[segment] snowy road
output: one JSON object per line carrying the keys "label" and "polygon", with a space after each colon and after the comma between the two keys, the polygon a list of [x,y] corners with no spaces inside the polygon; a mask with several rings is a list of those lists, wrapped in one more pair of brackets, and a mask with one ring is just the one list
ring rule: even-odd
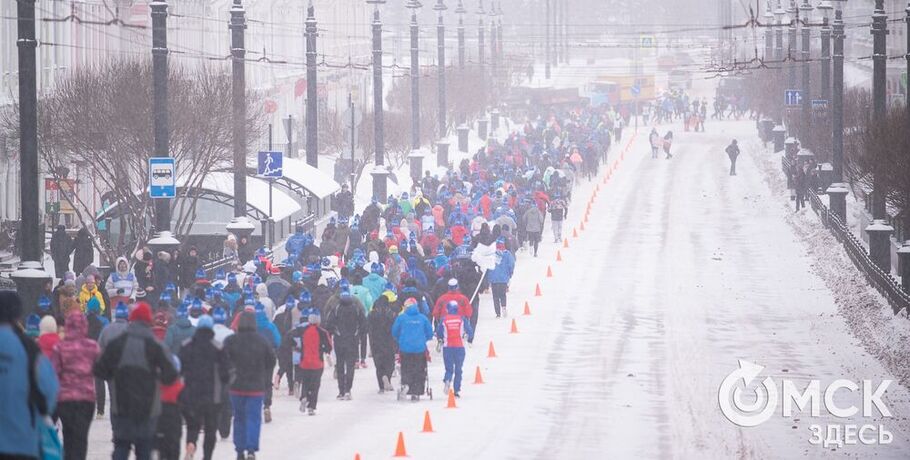
{"label": "snowy road", "polygon": [[[554,261],[558,245],[550,243],[536,260],[521,252],[516,279],[511,288],[511,316],[517,318],[520,334],[509,334],[508,320],[494,320],[489,296],[485,296],[478,335],[465,363],[465,388],[457,409],[444,409],[444,400],[398,403],[389,395],[376,395],[373,368],[357,373],[351,402],[337,402],[330,371],[324,378],[318,417],[299,415],[294,401],[285,395],[276,397],[273,423],[264,427],[261,458],[351,459],[359,452],[364,460],[391,457],[398,432],[403,432],[411,458],[460,459],[731,458],[813,458],[832,454],[858,457],[907,458],[909,398],[905,389],[894,384],[884,397],[895,417],[887,419],[812,417],[801,414],[786,418],[777,415],[756,428],[739,428],[725,419],[718,408],[717,389],[741,358],[765,366],[764,374],[804,385],[810,379],[821,379],[823,387],[837,378],[879,380],[893,377],[852,338],[822,280],[812,274],[813,258],[786,223],[780,197],[772,195],[750,151],[740,157],[739,176],[729,178],[723,148],[735,134],[745,139],[754,132],[749,122],[710,125],[708,134],[683,133],[680,125],[660,128],[675,130],[674,160],[652,160],[646,152],[647,132],[643,131],[608,184],[602,185],[585,231]],[[834,450],[809,444],[809,424],[882,423],[895,437],[888,446],[852,446]],[[110,453],[109,426],[104,420],[93,425],[91,458],[104,458]],[[567,223],[578,226],[594,184],[586,184],[576,193]],[[419,434],[425,409],[431,413],[436,434]],[[441,393],[441,357],[432,364],[431,377],[437,392]],[[233,459],[232,444],[223,440],[215,451],[217,459]],[[860,397],[841,392],[837,401],[862,405]],[[474,368],[480,365],[487,383],[473,386]],[[524,299],[530,302],[532,317],[518,316]],[[486,359],[488,341],[494,341],[499,357]],[[547,266],[553,266],[554,279],[545,278]],[[532,296],[539,281],[544,296]]]}

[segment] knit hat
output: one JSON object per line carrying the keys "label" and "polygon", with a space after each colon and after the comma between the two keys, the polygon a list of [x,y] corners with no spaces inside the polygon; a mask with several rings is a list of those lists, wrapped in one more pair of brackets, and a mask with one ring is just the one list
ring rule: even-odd
{"label": "knit hat", "polygon": [[48,315],[43,317],[40,321],[39,326],[40,335],[50,334],[57,333],[57,324],[55,319],[52,315]]}
{"label": "knit hat", "polygon": [[448,282],[448,288],[453,291],[457,289],[458,289],[459,285],[457,279],[455,278],[451,278]]}
{"label": "knit hat", "polygon": [[417,305],[417,301],[412,297],[406,299],[403,304],[403,309],[406,310],[410,307],[414,305]]}
{"label": "knit hat", "polygon": [[200,316],[196,325],[197,329],[207,329],[211,330],[214,325],[214,320],[212,316],[206,314],[201,316]]}
{"label": "knit hat", "polygon": [[130,313],[129,318],[129,322],[142,322],[148,325],[152,325],[152,316],[150,307],[145,303],[139,303],[134,310]]}
{"label": "knit hat", "polygon": [[87,302],[86,307],[86,311],[90,313],[100,313],[101,308],[100,307],[100,303],[96,297],[91,297]]}
{"label": "knit hat", "polygon": [[26,317],[25,323],[25,327],[26,335],[30,337],[37,337],[39,334],[39,330],[41,318],[36,314],[31,314]]}
{"label": "knit hat", "polygon": [[22,307],[21,300],[16,292],[8,291],[0,291],[0,324],[11,324],[18,320],[20,315],[22,314]]}
{"label": "knit hat", "polygon": [[114,313],[114,319],[124,319],[124,320],[128,319],[129,314],[129,310],[127,306],[124,302],[119,302],[115,308]]}
{"label": "knit hat", "polygon": [[458,302],[453,300],[447,303],[447,310],[449,314],[457,314],[459,307]]}
{"label": "knit hat", "polygon": [[215,324],[225,324],[227,320],[227,315],[224,309],[220,307],[215,307],[212,312],[212,318]]}
{"label": "knit hat", "polygon": [[43,295],[39,297],[38,302],[38,310],[42,312],[45,312],[49,310],[51,306],[51,299],[44,295]]}

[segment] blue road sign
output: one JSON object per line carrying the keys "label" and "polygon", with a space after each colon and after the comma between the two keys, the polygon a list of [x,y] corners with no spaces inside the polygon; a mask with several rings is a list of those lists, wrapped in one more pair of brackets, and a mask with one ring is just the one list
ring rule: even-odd
{"label": "blue road sign", "polygon": [[828,100],[820,99],[816,99],[818,100],[812,100],[811,103],[813,109],[823,110],[828,108]]}
{"label": "blue road sign", "polygon": [[258,162],[257,175],[261,177],[274,178],[279,178],[283,176],[283,152],[277,152],[263,151],[258,153]]}
{"label": "blue road sign", "polygon": [[803,97],[801,90],[789,89],[791,90],[785,90],[785,104],[788,106],[797,106],[801,105]]}
{"label": "blue road sign", "polygon": [[149,192],[150,198],[174,198],[176,195],[176,175],[174,158],[166,157],[150,157],[148,163],[149,185]]}

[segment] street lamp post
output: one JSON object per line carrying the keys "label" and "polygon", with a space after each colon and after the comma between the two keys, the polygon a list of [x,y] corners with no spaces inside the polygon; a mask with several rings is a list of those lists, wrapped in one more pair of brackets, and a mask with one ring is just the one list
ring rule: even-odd
{"label": "street lamp post", "polygon": [[412,150],[416,150],[420,148],[420,112],[419,93],[420,89],[419,80],[420,73],[419,56],[419,27],[417,19],[417,10],[423,5],[417,0],[409,0],[405,7],[411,10],[410,35],[410,66],[411,88],[411,144]]}
{"label": "street lamp post", "polygon": [[804,23],[801,30],[802,34],[802,52],[801,56],[802,82],[802,125],[800,135],[805,138],[808,134],[809,127],[811,123],[812,111],[812,102],[810,68],[811,45],[810,36],[810,20],[811,14],[814,8],[808,3],[808,0],[804,0],[802,4],[799,8]]}
{"label": "street lamp post", "polygon": [[[168,62],[167,29],[168,3],[164,0],[160,0],[150,3],[152,23],[153,94],[154,132],[154,157],[169,157],[169,134],[167,101],[168,97]],[[170,199],[155,199],[155,231],[170,231]]]}
{"label": "street lamp post", "polygon": [[780,0],[778,0],[776,9],[774,11],[775,21],[775,55],[774,53],[775,60],[780,61],[783,59],[783,29],[782,25],[786,12],[783,8]]}
{"label": "street lamp post", "polygon": [[[798,10],[794,0],[791,0],[790,7],[787,12],[789,16],[790,24],[788,31],[788,48],[787,57],[792,60],[794,54],[797,47],[798,24],[799,20]],[[789,81],[790,88],[796,88],[797,84],[796,65],[792,61],[787,64],[789,75],[788,81]]]}
{"label": "street lamp post", "polygon": [[550,4],[551,0],[545,0],[545,78],[549,80],[551,77],[551,29],[550,25],[551,17]]}
{"label": "street lamp post", "polygon": [[481,79],[483,79],[485,68],[485,35],[484,22],[483,18],[486,13],[483,4],[483,0],[479,0],[477,13],[478,19],[478,59]]}
{"label": "street lamp post", "polygon": [[234,0],[230,13],[231,46],[232,66],[233,128],[233,153],[234,217],[241,217],[246,215],[247,202],[246,179],[246,111],[245,88],[245,50],[244,35],[246,27],[245,12],[240,0]]}
{"label": "street lamp post", "polygon": [[[307,10],[307,16],[305,24],[306,58],[306,95],[306,160],[308,165],[318,169],[318,119],[317,104],[318,100],[317,89],[317,49],[316,45],[317,35],[317,23],[313,4],[310,0]],[[294,128],[291,124],[289,132]]]}
{"label": "street lamp post", "polygon": [[829,204],[833,213],[846,225],[846,196],[848,192],[847,186],[843,181],[843,146],[844,125],[843,107],[844,85],[844,40],[845,36],[841,5],[839,0],[833,24],[833,81],[832,104],[832,183],[827,192],[829,196]]}
{"label": "street lamp post", "polygon": [[[884,0],[875,0],[875,5],[872,17],[871,33],[873,38],[873,123],[881,123],[886,113],[886,59],[887,15],[884,9]],[[884,271],[890,272],[891,265],[890,258],[890,236],[894,229],[887,224],[884,191],[881,186],[879,174],[874,174],[873,179],[872,209],[873,221],[866,229],[869,236],[869,244],[870,256],[875,264]]]}
{"label": "street lamp post", "polygon": [[[157,0],[150,3],[152,22],[153,97],[154,129],[154,157],[169,157],[168,86],[168,62],[167,27],[168,5],[166,0]],[[155,232],[153,236],[146,244],[154,251],[170,251],[177,248],[179,243],[170,231],[171,216],[170,209],[171,199],[159,198],[155,200]]]}
{"label": "street lamp post", "polygon": [[447,133],[446,69],[445,42],[445,36],[444,13],[447,8],[443,0],[437,0],[436,5],[432,8],[438,13],[437,34],[438,85],[437,91],[438,103],[438,135],[439,139],[444,139]]}
{"label": "street lamp post", "polygon": [[771,0],[766,0],[765,11],[763,15],[763,19],[765,27],[764,36],[765,44],[764,59],[767,61],[771,60],[773,55],[773,34],[774,30],[770,27],[773,23],[774,15],[771,6]]}
{"label": "street lamp post", "polygon": [[463,71],[465,68],[465,52],[466,44],[465,35],[464,16],[467,12],[466,8],[464,7],[463,0],[459,0],[455,12],[459,15],[457,31],[458,44],[459,62],[459,69]]}
{"label": "street lamp post", "polygon": [[495,92],[497,85],[497,78],[498,62],[497,47],[496,8],[495,1],[491,0],[490,9],[488,15],[490,19],[490,51],[491,73],[491,81],[490,85],[491,91]]}
{"label": "street lamp post", "polygon": [[831,37],[832,31],[830,23],[830,17],[833,7],[830,1],[826,0],[822,0],[817,8],[821,12],[823,20],[820,36],[821,40],[821,98],[830,102],[831,96]]}
{"label": "street lamp post", "polygon": [[[446,64],[445,43],[445,34],[444,13],[447,9],[444,0],[437,0],[434,10],[438,13],[437,35],[438,49],[438,89],[437,93],[439,110],[438,115],[438,140],[436,144],[437,152],[437,166],[446,166],[448,162],[448,153],[449,143],[445,140],[447,133]],[[459,46],[463,45],[463,21],[459,16]],[[463,59],[463,48],[460,48],[460,59]],[[461,1],[459,1],[459,9],[463,10],[463,6]],[[460,16],[464,14],[456,9]],[[463,67],[463,61],[459,64]]]}
{"label": "street lamp post", "polygon": [[38,184],[39,168],[37,125],[36,37],[35,0],[20,0],[17,2],[19,103],[20,118],[19,122],[20,136],[20,189],[21,221],[17,237],[22,261],[12,275],[18,293],[24,306],[24,314],[28,314],[37,309],[37,304],[42,289],[50,276],[43,270],[44,232],[40,230],[39,188]]}
{"label": "street lamp post", "polygon": [[381,203],[385,203],[387,199],[387,178],[388,172],[384,168],[384,142],[383,107],[382,26],[380,15],[380,7],[386,0],[366,0],[366,4],[374,4],[374,10],[372,28],[372,39],[373,45],[372,54],[373,76],[374,124],[374,147],[375,151],[374,168],[371,174],[373,178],[373,198]]}

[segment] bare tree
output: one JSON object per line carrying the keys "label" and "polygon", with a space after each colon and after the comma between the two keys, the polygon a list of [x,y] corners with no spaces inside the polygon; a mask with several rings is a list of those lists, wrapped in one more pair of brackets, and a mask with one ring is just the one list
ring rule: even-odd
{"label": "bare tree", "polygon": [[[111,204],[119,206],[121,232],[116,242],[94,239],[96,246],[110,258],[130,252],[135,245],[148,239],[154,206],[146,191],[148,187],[147,162],[153,151],[152,75],[150,62],[146,60],[116,60],[97,67],[77,70],[60,81],[51,93],[39,102],[39,150],[48,172],[54,179],[63,179],[72,164],[80,167]],[[176,162],[179,182],[190,187],[200,186],[209,172],[231,166],[232,138],[232,96],[230,75],[204,67],[193,71],[172,65],[170,69],[168,95],[170,151]],[[191,231],[196,209],[196,198],[186,194],[180,205],[173,208],[174,230],[180,237]],[[85,228],[94,228],[95,217],[88,212],[93,207],[76,196],[71,196],[79,220]],[[1,129],[14,139],[18,138],[18,114],[15,110],[4,114]],[[248,139],[257,139],[262,128],[262,121],[256,110],[248,109]],[[247,99],[251,107],[255,102],[255,96],[251,93]]]}

